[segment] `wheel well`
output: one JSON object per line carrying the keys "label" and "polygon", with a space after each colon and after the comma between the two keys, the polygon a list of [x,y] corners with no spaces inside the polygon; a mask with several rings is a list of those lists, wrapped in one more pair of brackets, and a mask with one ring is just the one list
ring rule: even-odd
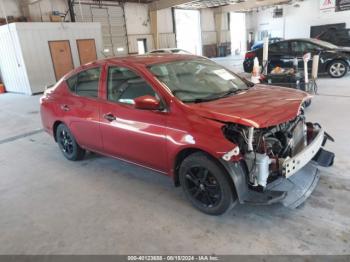
{"label": "wheel well", "polygon": [[340,58],[335,58],[337,59],[334,59],[328,62],[326,66],[326,70],[328,71],[331,64],[336,61],[341,61],[345,63],[347,66],[348,64],[345,60]]}
{"label": "wheel well", "polygon": [[232,179],[228,173],[227,169],[214,157],[210,154],[200,149],[196,148],[188,148],[184,149],[177,154],[174,166],[174,183],[176,187],[180,186],[179,173],[179,169],[182,162],[185,158],[194,153],[200,152],[206,155],[218,164],[219,167],[227,174],[228,178],[231,182],[231,185],[230,185],[235,193],[237,193],[236,192],[233,180]]}
{"label": "wheel well", "polygon": [[62,123],[64,122],[61,121],[56,121],[53,126],[53,130],[52,128],[53,132],[53,136],[56,142],[57,142],[56,133],[57,127]]}

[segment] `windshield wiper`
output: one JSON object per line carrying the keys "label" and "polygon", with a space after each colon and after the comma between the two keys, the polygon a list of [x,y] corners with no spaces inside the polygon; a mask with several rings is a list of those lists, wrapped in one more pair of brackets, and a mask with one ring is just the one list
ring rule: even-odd
{"label": "windshield wiper", "polygon": [[204,99],[208,101],[213,100],[214,100],[227,97],[233,94],[236,94],[242,91],[248,90],[247,88],[243,89],[236,89],[232,88],[227,91],[219,93],[220,94],[215,94],[211,96],[203,98]]}
{"label": "windshield wiper", "polygon": [[[188,103],[198,103],[211,101],[215,100],[229,96],[233,94],[239,93],[239,92],[248,90],[248,88],[240,89],[236,89],[232,88],[227,91],[214,94],[205,97],[190,99],[186,100],[182,100],[183,102]],[[189,91],[191,90],[174,90],[173,93],[175,96],[175,93],[180,92],[199,94],[204,94],[204,93]]]}

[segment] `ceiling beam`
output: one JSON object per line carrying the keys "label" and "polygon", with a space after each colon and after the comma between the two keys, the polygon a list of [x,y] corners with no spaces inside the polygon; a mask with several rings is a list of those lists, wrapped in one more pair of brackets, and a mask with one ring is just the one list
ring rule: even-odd
{"label": "ceiling beam", "polygon": [[189,3],[194,1],[192,0],[155,0],[155,1],[149,4],[150,10],[159,10],[172,7],[179,5]]}
{"label": "ceiling beam", "polygon": [[223,6],[218,8],[220,12],[228,12],[247,11],[256,8],[260,7],[276,5],[280,4],[284,4],[290,2],[290,0],[247,0],[244,2],[234,3],[229,5]]}

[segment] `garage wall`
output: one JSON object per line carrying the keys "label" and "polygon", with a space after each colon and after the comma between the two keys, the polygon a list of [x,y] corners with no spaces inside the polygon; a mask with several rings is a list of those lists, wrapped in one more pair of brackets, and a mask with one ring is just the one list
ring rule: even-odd
{"label": "garage wall", "polygon": [[[15,17],[22,16],[22,11],[20,5],[20,0],[1,0],[7,16],[13,16]],[[1,8],[0,10],[0,17],[4,17],[4,13],[3,15]]]}
{"label": "garage wall", "polygon": [[157,13],[158,17],[157,21],[157,25],[159,34],[159,47],[162,48],[174,48],[176,47],[176,43],[175,34],[173,31],[174,27],[173,26],[172,12],[171,8],[167,8],[167,9],[158,10]]}
{"label": "garage wall", "polygon": [[[147,4],[131,3],[126,3],[124,7],[129,48],[129,53],[138,53],[137,42],[138,39],[146,39],[148,51],[154,49],[154,41],[153,36],[151,33],[151,27],[149,13],[149,9]],[[173,31],[172,15],[170,7],[169,9],[159,10],[158,13],[158,18],[157,22],[158,26],[159,40],[160,48],[176,47],[175,40],[175,35]]]}
{"label": "garage wall", "polygon": [[100,6],[93,3],[91,4],[81,4],[83,5],[76,4],[74,7],[75,17],[77,22],[97,22],[101,24],[104,49],[104,55],[108,57],[113,56],[122,56],[127,55],[128,51],[127,44],[127,38],[125,25],[124,12],[122,6],[117,3]]}
{"label": "garage wall", "polygon": [[[68,6],[67,1],[57,0],[41,0],[37,1],[29,0],[25,0],[21,2],[21,8],[23,12],[23,15],[29,17],[30,21],[37,22],[50,22],[50,16],[53,11],[57,11],[61,13],[66,13],[68,9]],[[68,22],[70,19],[68,13],[67,20]]]}
{"label": "garage wall", "polygon": [[[292,5],[287,5],[283,6],[283,18],[273,18],[273,8],[262,10],[258,12],[255,11],[247,14],[247,31],[260,32],[267,29],[273,37],[295,38],[306,37],[310,37],[310,26],[346,22],[348,27],[350,27],[350,11],[336,12],[324,13],[320,12],[320,1],[312,0],[306,0],[303,2],[297,2],[301,6],[297,8]],[[258,36],[255,34],[257,41]]]}
{"label": "garage wall", "polygon": [[214,10],[213,9],[205,8],[207,9],[202,9],[200,10],[201,20],[202,40],[202,45],[206,45],[215,44],[217,43],[217,38],[215,24]]}
{"label": "garage wall", "polygon": [[129,49],[129,53],[138,53],[137,40],[140,39],[146,39],[146,42],[148,50],[153,49],[154,44],[153,40],[153,36],[151,34],[151,29],[150,22],[148,5],[146,4],[130,3],[126,3],[124,7],[125,14],[126,26],[128,38]]}

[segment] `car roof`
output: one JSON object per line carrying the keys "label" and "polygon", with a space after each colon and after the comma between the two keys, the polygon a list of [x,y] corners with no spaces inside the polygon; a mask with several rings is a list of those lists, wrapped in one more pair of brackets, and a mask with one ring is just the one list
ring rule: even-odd
{"label": "car roof", "polygon": [[167,63],[175,61],[188,60],[190,60],[198,58],[204,58],[199,56],[188,54],[174,54],[164,53],[158,54],[160,53],[155,53],[153,54],[137,55],[133,55],[122,57],[115,57],[98,60],[94,62],[91,63],[95,64],[114,63],[122,62],[130,65],[137,64],[142,64],[147,66],[149,65],[161,63]]}

